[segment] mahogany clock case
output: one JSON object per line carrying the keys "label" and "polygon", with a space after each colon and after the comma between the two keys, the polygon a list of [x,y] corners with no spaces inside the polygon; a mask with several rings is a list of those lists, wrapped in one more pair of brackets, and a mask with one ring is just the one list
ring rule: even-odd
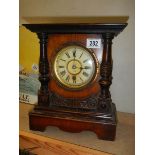
{"label": "mahogany clock case", "polygon": [[[24,24],[24,26],[33,32],[37,33],[38,37],[40,41],[40,52],[39,69],[40,75],[39,79],[41,83],[41,87],[38,94],[38,105],[35,106],[34,110],[29,113],[29,124],[31,130],[35,130],[44,131],[47,126],[56,126],[65,131],[74,132],[80,132],[84,130],[89,130],[95,132],[100,139],[109,140],[115,140],[117,122],[116,109],[115,105],[112,101],[109,89],[112,82],[112,68],[113,64],[112,59],[112,39],[120,33],[127,25],[126,23],[122,24],[54,24]],[[58,52],[64,47],[70,45],[77,45],[86,48],[86,39],[91,38],[101,39],[102,43],[100,48],[87,49],[91,52],[95,54],[95,61],[98,66],[98,68],[96,64],[96,73],[93,80],[87,85],[83,88],[78,90],[67,89],[60,84],[56,79],[53,72],[53,63]]]}
{"label": "mahogany clock case", "polygon": [[[47,48],[48,54],[48,60],[50,68],[50,73],[51,79],[49,83],[49,89],[54,93],[65,98],[74,98],[78,99],[87,98],[91,96],[92,94],[96,95],[99,91],[100,87],[97,81],[99,78],[99,69],[96,65],[96,74],[92,81],[88,85],[83,88],[79,90],[75,90],[75,91],[70,88],[65,88],[61,85],[58,82],[54,76],[53,68],[53,64],[55,57],[57,54],[63,47],[71,45],[77,45],[86,48],[86,42],[87,38],[94,38],[101,39],[101,37],[100,35],[88,34],[53,34],[55,35],[50,35],[48,39],[48,44]],[[94,52],[96,61],[96,64],[101,63],[102,57],[102,53],[103,47],[99,48],[93,49],[89,49],[90,53]]]}

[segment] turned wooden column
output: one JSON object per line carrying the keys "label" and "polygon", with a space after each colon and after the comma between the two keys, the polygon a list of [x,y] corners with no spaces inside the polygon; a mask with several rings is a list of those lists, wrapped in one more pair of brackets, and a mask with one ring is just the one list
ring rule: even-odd
{"label": "turned wooden column", "polygon": [[38,94],[38,105],[41,106],[48,106],[49,104],[49,94],[48,83],[50,79],[49,76],[49,65],[47,55],[47,46],[48,34],[43,32],[41,33],[37,33],[38,37],[40,41],[40,51],[39,68],[39,74],[40,72],[39,79],[40,83],[41,81],[41,86],[39,91]]}
{"label": "turned wooden column", "polygon": [[101,92],[99,98],[99,108],[101,109],[109,107],[106,105],[112,102],[111,98],[111,94],[109,90],[110,86],[112,83],[112,69],[113,65],[112,54],[112,39],[114,38],[114,34],[112,33],[106,33],[102,35],[103,43],[103,51],[102,60],[100,68],[100,72],[101,78],[99,81],[100,86],[101,88]]}

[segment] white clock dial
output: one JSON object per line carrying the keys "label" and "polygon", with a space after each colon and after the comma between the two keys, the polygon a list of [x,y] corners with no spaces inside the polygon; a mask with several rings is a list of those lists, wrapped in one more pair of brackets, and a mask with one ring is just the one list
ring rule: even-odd
{"label": "white clock dial", "polygon": [[80,88],[88,84],[93,78],[96,72],[96,64],[95,60],[94,55],[87,50],[87,49],[77,45],[72,45],[61,49],[58,53],[55,59],[54,64],[54,72],[56,76],[60,83],[70,88]]}

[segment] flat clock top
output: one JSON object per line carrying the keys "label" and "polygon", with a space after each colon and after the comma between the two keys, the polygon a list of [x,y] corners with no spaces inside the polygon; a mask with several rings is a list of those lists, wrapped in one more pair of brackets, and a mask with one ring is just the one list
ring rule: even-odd
{"label": "flat clock top", "polygon": [[95,56],[91,53],[86,48],[76,45],[71,45],[61,49],[58,53],[55,59],[54,64],[54,72],[56,77],[61,84],[69,88],[71,88],[76,89],[81,88],[88,84],[92,80],[96,73],[97,68],[95,67],[98,67]]}
{"label": "flat clock top", "polygon": [[33,32],[39,33],[56,34],[72,34],[76,33],[83,34],[101,34],[109,32],[114,34],[115,36],[123,30],[127,25],[126,21],[128,20],[128,17],[126,16],[122,17],[68,17],[48,18],[44,18],[28,17],[24,19],[30,23],[31,24],[23,24],[24,26]]}
{"label": "flat clock top", "polygon": [[89,17],[85,16],[81,17],[75,16],[71,16],[69,17],[24,17],[23,19],[29,23],[32,24],[50,24],[48,23],[54,24],[58,24],[73,23],[77,24],[81,23],[86,24],[93,24],[97,23],[99,24],[110,23],[108,24],[113,23],[126,23],[129,17],[127,16],[105,16],[95,17],[87,16]]}

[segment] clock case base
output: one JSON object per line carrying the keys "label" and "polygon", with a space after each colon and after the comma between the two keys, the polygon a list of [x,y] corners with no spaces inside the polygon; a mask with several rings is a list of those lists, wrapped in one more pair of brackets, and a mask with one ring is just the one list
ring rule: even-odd
{"label": "clock case base", "polygon": [[53,109],[50,109],[43,107],[36,106],[33,111],[29,112],[29,122],[30,130],[43,131],[45,131],[46,127],[49,126],[55,126],[61,129],[62,130],[69,132],[77,133],[82,131],[87,130],[95,132],[99,139],[106,140],[111,140],[111,141],[115,140],[116,130],[117,120],[116,109],[115,104],[111,103],[111,109],[109,114],[100,113],[96,114],[95,112],[94,116],[91,112],[91,114],[87,113],[83,114],[84,113],[75,113],[68,111],[61,111]]}

